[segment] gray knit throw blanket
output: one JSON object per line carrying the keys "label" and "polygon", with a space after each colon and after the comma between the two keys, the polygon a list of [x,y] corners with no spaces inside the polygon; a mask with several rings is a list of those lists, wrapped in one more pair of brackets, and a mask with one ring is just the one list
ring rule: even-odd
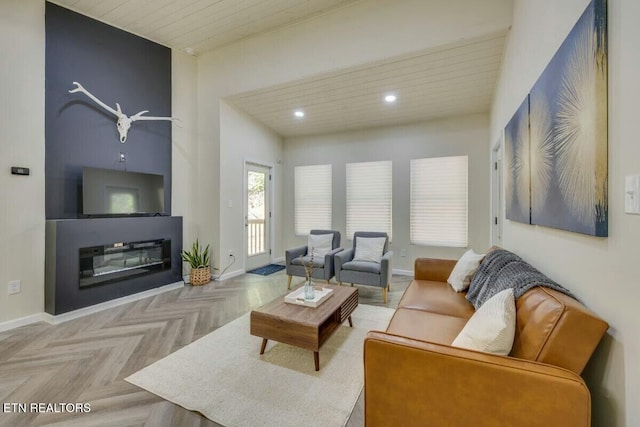
{"label": "gray knit throw blanket", "polygon": [[563,293],[575,298],[568,290],[550,279],[512,252],[502,249],[496,249],[487,254],[481,263],[470,285],[466,298],[477,309],[494,295],[508,288],[513,288],[516,300],[530,289],[536,286],[543,286]]}

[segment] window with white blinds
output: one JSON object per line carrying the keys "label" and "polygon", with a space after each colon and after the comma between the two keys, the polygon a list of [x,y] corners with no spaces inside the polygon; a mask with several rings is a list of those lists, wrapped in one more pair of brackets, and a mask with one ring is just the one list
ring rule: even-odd
{"label": "window with white blinds", "polygon": [[301,166],[295,167],[294,178],[294,226],[296,235],[308,235],[310,230],[315,229],[321,229],[328,230],[332,229],[332,164],[323,165]]}
{"label": "window with white blinds", "polygon": [[347,238],[352,240],[355,231],[371,231],[386,232],[391,240],[392,234],[392,161],[380,161],[377,162],[350,163],[346,165],[346,201],[347,215],[346,222]]}
{"label": "window with white blinds", "polygon": [[435,246],[466,247],[468,242],[468,156],[463,156],[432,158],[411,160],[410,171],[410,240],[412,244]]}

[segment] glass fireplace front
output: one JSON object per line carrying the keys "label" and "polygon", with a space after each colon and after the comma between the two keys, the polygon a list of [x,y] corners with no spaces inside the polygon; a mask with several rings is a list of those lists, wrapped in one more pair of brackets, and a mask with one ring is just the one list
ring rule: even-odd
{"label": "glass fireplace front", "polygon": [[80,248],[79,252],[80,288],[92,286],[122,280],[171,268],[171,241],[163,239],[128,243],[116,243],[109,245]]}

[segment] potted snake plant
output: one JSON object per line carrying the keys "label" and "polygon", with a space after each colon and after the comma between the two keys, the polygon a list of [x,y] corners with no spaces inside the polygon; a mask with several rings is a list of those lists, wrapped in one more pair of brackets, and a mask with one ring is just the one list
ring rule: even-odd
{"label": "potted snake plant", "polygon": [[203,249],[199,243],[197,239],[193,244],[191,250],[183,250],[181,253],[182,260],[190,265],[191,269],[190,274],[190,284],[194,286],[204,285],[210,282],[211,278],[210,255],[209,248],[210,250],[210,245],[208,245]]}

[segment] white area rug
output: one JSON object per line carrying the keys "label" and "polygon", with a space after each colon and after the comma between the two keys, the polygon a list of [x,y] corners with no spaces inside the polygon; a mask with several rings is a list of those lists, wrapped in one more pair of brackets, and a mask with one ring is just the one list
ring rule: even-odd
{"label": "white area rug", "polygon": [[350,328],[346,321],[320,349],[320,372],[314,371],[313,352],[284,344],[269,341],[264,355],[258,355],[262,339],[249,334],[249,313],[130,376],[125,380],[189,410],[198,411],[211,420],[226,426],[318,426],[336,427],[345,425],[363,387],[363,340],[368,330],[384,330],[394,313],[393,309],[364,305],[360,305],[352,315],[354,327]]}

